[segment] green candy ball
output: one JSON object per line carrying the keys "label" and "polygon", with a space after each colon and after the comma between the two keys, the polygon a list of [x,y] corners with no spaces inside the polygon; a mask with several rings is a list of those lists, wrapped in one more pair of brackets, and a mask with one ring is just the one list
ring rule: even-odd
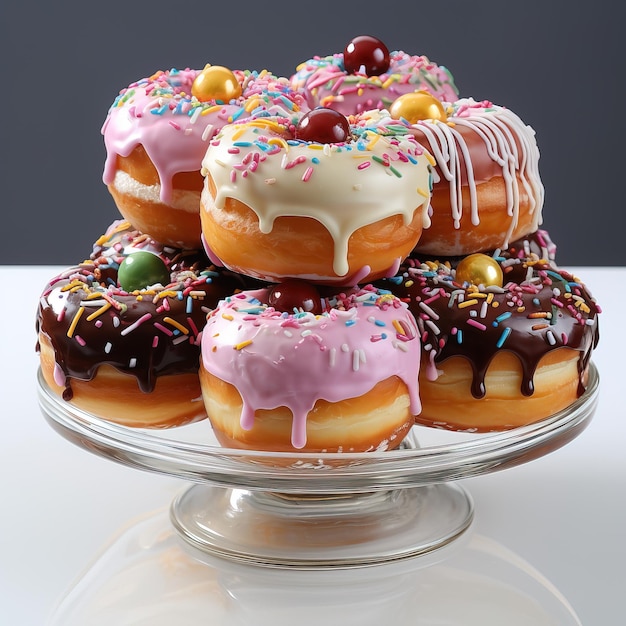
{"label": "green candy ball", "polygon": [[145,289],[147,287],[159,283],[166,286],[170,281],[170,274],[164,262],[157,255],[144,251],[139,251],[131,254],[124,259],[119,266],[118,275],[118,283],[121,288],[128,292]]}

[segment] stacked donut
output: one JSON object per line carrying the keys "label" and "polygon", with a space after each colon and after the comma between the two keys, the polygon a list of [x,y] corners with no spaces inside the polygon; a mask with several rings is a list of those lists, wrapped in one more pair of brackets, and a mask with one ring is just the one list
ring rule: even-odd
{"label": "stacked donut", "polygon": [[208,314],[222,298],[258,283],[212,264],[201,245],[199,203],[202,184],[201,162],[211,137],[225,124],[236,120],[280,113],[286,118],[306,106],[304,98],[289,88],[287,79],[279,79],[268,72],[232,71],[224,67],[207,65],[203,70],[163,70],[123,88],[110,109],[102,129],[107,152],[103,178],[124,220],[116,220],[94,244],[88,259],[52,278],[41,295],[37,318],[38,344],[43,375],[51,389],[80,409],[125,426],[159,428],[177,426],[206,417],[199,379],[200,338]]}
{"label": "stacked donut", "polygon": [[211,313],[203,335],[200,375],[207,409],[218,439],[227,445],[258,449],[288,449],[364,451],[398,446],[419,412],[418,377],[420,353],[417,327],[407,305],[388,292],[373,288],[367,281],[393,275],[419,240],[429,203],[431,158],[404,124],[377,110],[348,117],[324,108],[310,110],[293,125],[280,118],[266,118],[225,126],[211,143],[203,161],[205,185],[201,198],[201,229],[212,258],[234,271],[273,283],[265,289],[240,294],[223,302]]}
{"label": "stacked donut", "polygon": [[307,107],[304,97],[290,90],[286,79],[280,79],[268,72],[232,71],[225,67],[208,65],[202,70],[173,70],[156,72],[153,76],[136,81],[121,91],[110,108],[102,129],[107,154],[103,177],[122,215],[141,231],[168,245],[186,248],[200,248],[199,198],[203,183],[200,173],[200,164],[210,139],[227,123],[253,116],[276,114],[289,115]]}
{"label": "stacked donut", "polygon": [[43,374],[51,389],[76,406],[103,418],[128,426],[159,428],[180,425],[206,417],[198,376],[198,358],[200,350],[200,335],[208,312],[221,299],[246,286],[241,277],[212,266],[202,251],[185,251],[164,246],[136,230],[126,221],[118,220],[95,243],[90,258],[50,279],[41,296],[37,318],[38,344]]}
{"label": "stacked donut", "polygon": [[[342,52],[301,63],[291,78],[211,66],[198,70],[159,72],[124,89],[109,112],[102,131],[107,149],[104,180],[126,222],[116,222],[96,245],[89,260],[54,278],[43,293],[38,319],[42,366],[49,384],[67,399],[100,416],[134,426],[172,426],[208,415],[217,438],[224,446],[276,451],[364,451],[396,448],[415,423],[456,430],[485,431],[507,429],[545,418],[572,403],[585,389],[591,352],[598,341],[598,306],[581,281],[557,266],[553,241],[541,227],[544,190],[538,172],[539,155],[533,130],[507,108],[460,96],[449,71],[426,58],[388,49],[376,38],[365,36],[354,38]],[[107,398],[133,397],[165,408],[158,418],[120,412],[118,404],[105,404],[95,382],[117,385]],[[186,399],[173,398],[181,374],[187,375]]]}
{"label": "stacked donut", "polygon": [[416,422],[441,428],[479,432],[508,429],[537,421],[564,409],[584,392],[590,356],[598,341],[598,305],[580,280],[556,266],[555,247],[547,232],[541,229],[544,191],[538,172],[539,155],[533,130],[511,111],[490,102],[464,98],[451,102],[437,102],[428,94],[419,92],[400,96],[390,108],[393,117],[410,122],[413,134],[436,160],[428,228],[396,276],[383,282],[389,290],[407,303],[417,320],[423,347],[420,380],[422,410]]}

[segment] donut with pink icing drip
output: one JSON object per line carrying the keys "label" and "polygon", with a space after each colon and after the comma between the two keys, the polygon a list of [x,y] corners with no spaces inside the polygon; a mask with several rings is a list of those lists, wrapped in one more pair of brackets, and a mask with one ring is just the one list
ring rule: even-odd
{"label": "donut with pink icing drip", "polygon": [[397,447],[412,425],[420,409],[417,381],[420,359],[420,342],[415,319],[405,304],[388,292],[368,286],[324,299],[323,314],[298,309],[283,311],[268,305],[270,289],[244,291],[222,301],[210,315],[202,335],[201,382],[205,403],[218,441],[229,447],[279,451],[302,449],[309,451],[364,451]]}
{"label": "donut with pink icing drip", "polygon": [[188,69],[171,69],[134,82],[120,92],[110,108],[101,130],[107,152],[102,180],[108,187],[122,215],[141,231],[164,243],[177,247],[196,248],[201,247],[199,218],[200,192],[204,183],[200,173],[201,161],[212,137],[226,124],[252,117],[271,115],[291,116],[308,108],[303,96],[292,92],[286,78],[279,78],[264,70],[260,72],[235,70],[233,74],[241,87],[241,96],[228,102],[213,100],[202,101],[192,94],[192,86],[202,70]]}

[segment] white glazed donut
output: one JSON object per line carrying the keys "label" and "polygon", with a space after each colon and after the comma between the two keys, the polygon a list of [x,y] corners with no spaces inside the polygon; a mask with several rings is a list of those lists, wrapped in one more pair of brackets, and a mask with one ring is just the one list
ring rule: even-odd
{"label": "white glazed donut", "polygon": [[[432,158],[408,131],[406,125],[391,119],[387,112],[373,111],[349,119],[349,139],[331,143],[297,140],[297,127],[267,118],[225,127],[212,142],[203,161],[206,183],[202,195],[201,216],[203,235],[210,253],[230,269],[262,279],[276,282],[288,277],[302,278],[318,283],[357,284],[395,272],[400,263],[411,251],[420,237],[429,201]],[[344,117],[333,111],[316,109],[309,114],[328,113]]]}

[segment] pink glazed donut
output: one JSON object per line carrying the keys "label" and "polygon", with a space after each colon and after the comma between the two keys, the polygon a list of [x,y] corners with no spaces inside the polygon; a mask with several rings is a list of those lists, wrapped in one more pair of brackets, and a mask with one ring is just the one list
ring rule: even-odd
{"label": "pink glazed donut", "polygon": [[353,39],[343,52],[325,56],[315,56],[297,66],[296,72],[291,78],[291,84],[294,90],[304,93],[311,108],[322,106],[334,109],[345,115],[357,114],[367,110],[388,108],[401,95],[423,89],[442,101],[455,101],[459,96],[451,73],[443,66],[439,66],[424,56],[411,55],[402,51],[389,52],[384,44],[374,37],[362,36]]}
{"label": "pink glazed donut", "polygon": [[368,286],[322,299],[311,284],[295,279],[270,288],[241,292],[222,301],[210,315],[202,336],[200,378],[204,400],[216,437],[222,445],[233,448],[286,452],[295,450],[339,452],[382,450],[397,447],[413,425],[420,408],[417,382],[421,348],[415,319],[404,303],[389,293]]}
{"label": "pink glazed donut", "polygon": [[220,66],[208,66],[202,70],[193,69],[161,71],[133,83],[121,91],[110,108],[102,128],[107,154],[104,168],[103,179],[123,216],[137,229],[162,243],[176,247],[194,249],[201,248],[199,207],[203,178],[200,172],[201,162],[210,140],[226,123],[266,115],[280,115],[288,117],[308,108],[303,96],[292,92],[287,79],[276,77],[266,71],[232,71]]}

